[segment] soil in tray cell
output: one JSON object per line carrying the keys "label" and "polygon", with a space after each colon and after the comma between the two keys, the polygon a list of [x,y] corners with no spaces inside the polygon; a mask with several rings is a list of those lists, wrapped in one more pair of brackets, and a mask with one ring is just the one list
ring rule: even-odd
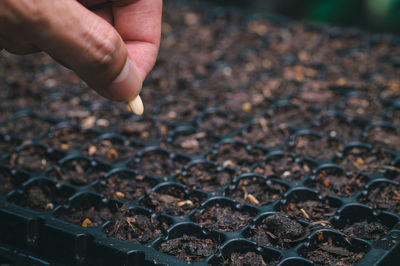
{"label": "soil in tray cell", "polygon": [[60,167],[56,166],[46,174],[47,177],[56,181],[61,184],[70,184],[78,186],[82,186],[87,185],[94,181],[102,178],[106,172],[106,169],[102,169],[101,167],[96,167],[91,165],[90,161],[83,159],[74,159],[65,163]]}
{"label": "soil in tray cell", "polygon": [[175,136],[171,143],[164,143],[160,144],[161,147],[165,147],[170,150],[177,153],[181,153],[191,155],[198,155],[206,152],[212,149],[215,144],[219,141],[219,138],[210,135],[203,131],[184,135],[183,134]]}
{"label": "soil in tray cell", "polygon": [[97,227],[101,225],[105,222],[112,219],[114,216],[113,212],[107,207],[99,203],[98,205],[90,207],[86,209],[82,209],[70,208],[67,212],[57,216],[57,218],[79,225],[83,227]]}
{"label": "soil in tray cell", "polygon": [[339,230],[344,233],[347,237],[352,238],[356,237],[365,239],[370,240],[378,240],[385,236],[389,230],[389,228],[381,223],[377,221],[362,221],[360,222],[356,222],[351,224],[347,224],[344,228],[340,229]]}
{"label": "soil in tray cell", "polygon": [[309,251],[305,253],[305,257],[313,261],[317,265],[341,265],[345,266],[349,265],[353,265],[363,258],[364,254],[363,252],[357,252],[349,250],[349,248],[344,247],[333,242],[330,237],[325,238],[323,235],[323,232],[318,232],[320,240],[318,244],[314,249]]}
{"label": "soil in tray cell", "polygon": [[396,150],[396,151],[400,150],[400,137],[398,133],[396,131],[388,129],[388,128],[376,126],[369,130],[368,135],[365,140],[366,142],[371,144],[375,147],[386,148],[392,150]]}
{"label": "soil in tray cell", "polygon": [[129,159],[134,158],[139,150],[139,148],[128,145],[121,143],[115,143],[111,140],[100,140],[96,145],[91,145],[86,149],[82,153],[87,156],[91,156],[97,160],[103,161],[111,163],[119,163]]}
{"label": "soil in tray cell", "polygon": [[388,183],[383,183],[378,186],[369,189],[367,196],[362,196],[357,200],[371,206],[375,209],[379,211],[385,210],[396,213],[400,213],[400,190],[396,185]]}
{"label": "soil in tray cell", "polygon": [[0,136],[0,152],[1,150],[2,154],[6,154],[11,153],[14,149],[16,147],[20,144],[20,141],[13,140],[9,141],[4,140],[4,138]]}
{"label": "soil in tray cell", "polygon": [[152,120],[145,117],[140,120],[134,119],[130,119],[124,120],[124,123],[120,125],[118,130],[118,134],[124,137],[130,141],[136,142],[149,143],[155,142],[161,138],[167,137],[171,129],[171,127],[164,123]]}
{"label": "soil in tray cell", "polygon": [[265,118],[259,118],[256,123],[251,125],[246,131],[235,137],[235,138],[244,142],[251,145],[257,145],[255,144],[261,145],[264,147],[270,148],[279,146],[283,143],[289,139],[291,133],[289,129],[283,126],[279,127],[280,126],[273,126],[268,124],[268,120]]}
{"label": "soil in tray cell", "polygon": [[178,123],[183,123],[187,121],[195,118],[200,112],[198,108],[196,108],[196,102],[191,99],[186,99],[179,96],[179,100],[174,96],[171,95],[166,101],[161,103],[159,112],[155,116],[158,120],[171,122]]}
{"label": "soil in tray cell", "polygon": [[31,139],[39,136],[39,135],[47,133],[54,124],[48,121],[32,116],[21,116],[0,126],[0,132],[7,134],[14,137],[20,137],[24,139]]}
{"label": "soil in tray cell", "polygon": [[48,211],[52,210],[56,206],[64,203],[68,200],[68,195],[62,195],[55,190],[55,187],[46,186],[44,185],[40,186],[36,185],[29,188],[24,191],[23,197],[14,200],[10,200],[14,203],[29,209],[37,210],[42,211]]}
{"label": "soil in tray cell", "polygon": [[146,153],[141,159],[138,163],[132,161],[127,165],[140,173],[139,174],[146,175],[144,174],[160,177],[164,177],[171,176],[175,174],[180,173],[182,168],[189,160],[185,158],[180,157],[180,158],[171,159],[168,153],[164,153],[152,152],[150,153]]}
{"label": "soil in tray cell", "polygon": [[234,199],[241,204],[249,203],[250,204],[262,206],[267,205],[281,199],[283,194],[286,192],[287,188],[279,183],[267,183],[265,180],[257,178],[246,178],[240,180],[237,184],[234,190],[227,189],[223,194]]}
{"label": "soil in tray cell", "polygon": [[294,153],[298,156],[304,158],[310,158],[318,160],[327,160],[338,154],[340,149],[343,144],[341,141],[324,138],[320,138],[316,136],[312,135],[302,135],[304,136],[299,136],[295,138],[293,145],[287,146],[284,149]]}
{"label": "soil in tray cell", "polygon": [[322,133],[326,136],[331,137],[338,137],[344,139],[348,139],[353,138],[360,135],[363,131],[364,127],[355,123],[348,122],[342,118],[336,117],[332,115],[325,115],[321,118],[320,122],[315,124],[310,127],[310,129],[316,132]]}
{"label": "soil in tray cell", "polygon": [[219,243],[209,238],[199,238],[195,236],[184,234],[183,236],[165,241],[159,246],[159,251],[186,261],[189,262],[195,262],[202,261],[211,255],[216,253],[218,249]]}
{"label": "soil in tray cell", "polygon": [[261,255],[255,252],[249,251],[250,252],[243,253],[239,253],[237,252],[231,253],[230,257],[222,261],[220,265],[227,265],[225,266],[232,265],[236,266],[249,265],[260,265],[258,266],[276,265],[278,262],[278,260],[273,261],[266,263]]}
{"label": "soil in tray cell", "polygon": [[318,114],[306,109],[298,107],[294,105],[290,105],[286,106],[281,106],[274,110],[268,110],[268,114],[271,118],[268,120],[276,125],[289,127],[290,126],[298,128],[304,128],[313,121],[314,121]]}
{"label": "soil in tray cell", "polygon": [[263,219],[261,223],[254,228],[249,229],[249,230],[246,234],[248,239],[253,241],[257,243],[260,247],[271,246],[280,249],[287,249],[293,247],[306,238],[309,232],[310,231],[295,220],[285,217],[278,214],[274,214]]}
{"label": "soil in tray cell", "polygon": [[230,184],[234,177],[233,172],[226,170],[218,171],[214,165],[208,164],[195,164],[190,167],[187,171],[186,175],[179,175],[176,179],[177,182],[185,184],[189,189],[200,189],[209,192],[213,192],[220,189],[225,186]]}
{"label": "soil in tray cell", "polygon": [[91,144],[93,140],[98,134],[93,132],[86,131],[82,131],[76,128],[67,126],[55,130],[51,135],[40,140],[41,143],[45,144],[54,149],[69,150],[78,149]]}
{"label": "soil in tray cell", "polygon": [[248,119],[243,117],[239,117],[235,115],[226,115],[222,113],[218,113],[213,113],[208,116],[204,117],[202,122],[197,126],[202,130],[208,132],[212,132],[218,135],[225,136],[231,133],[241,129],[250,121]]}
{"label": "soil in tray cell", "polygon": [[256,163],[261,161],[265,155],[262,151],[257,149],[247,150],[245,145],[241,145],[236,143],[227,143],[219,146],[217,152],[214,156],[214,154],[207,155],[206,159],[214,161],[224,168],[226,167],[240,169],[238,170],[249,172],[252,165]]}
{"label": "soil in tray cell", "polygon": [[385,113],[385,110],[382,105],[377,98],[373,98],[368,94],[362,94],[358,95],[354,95],[347,99],[346,104],[343,110],[348,116],[352,118],[358,116],[376,119],[380,119]]}
{"label": "soil in tray cell", "polygon": [[310,181],[306,186],[317,189],[322,195],[326,196],[327,194],[331,194],[336,195],[342,197],[350,197],[354,195],[358,191],[362,190],[367,183],[369,179],[365,176],[354,173],[348,175],[336,173],[330,173],[327,171],[321,171],[316,175],[315,180]]}
{"label": "soil in tray cell", "polygon": [[301,162],[297,161],[294,157],[286,155],[281,156],[276,156],[269,158],[268,162],[263,162],[256,166],[253,170],[254,173],[260,174],[269,177],[274,177],[279,178],[285,181],[297,181],[302,179],[311,174],[312,166],[306,162]]}
{"label": "soil in tray cell", "polygon": [[42,171],[46,169],[57,161],[57,156],[49,156],[43,148],[35,146],[31,146],[18,152],[13,152],[9,158],[5,159],[5,164],[15,169],[20,170],[24,170],[32,172],[38,172]]}
{"label": "soil in tray cell", "polygon": [[203,214],[197,213],[193,216],[194,221],[202,225],[209,230],[219,230],[227,232],[236,231],[245,226],[250,224],[253,218],[251,214],[245,211],[239,211],[227,206],[221,206],[219,204],[206,208]]}
{"label": "soil in tray cell", "polygon": [[0,195],[6,194],[7,193],[13,189],[17,188],[17,186],[21,184],[29,178],[27,176],[19,177],[21,176],[15,177],[17,176],[12,176],[10,172],[0,168]]}
{"label": "soil in tray cell", "polygon": [[353,148],[342,160],[338,160],[338,164],[343,167],[347,171],[351,171],[357,173],[361,172],[367,174],[379,173],[383,173],[389,169],[388,165],[394,158],[392,155],[382,151],[374,152],[367,151],[363,149]]}
{"label": "soil in tray cell", "polygon": [[285,205],[278,207],[278,211],[282,212],[293,218],[306,220],[312,222],[316,222],[320,221],[327,220],[336,213],[337,208],[329,204],[328,200],[319,201],[315,200],[306,200],[304,201],[294,202],[290,202]]}
{"label": "soil in tray cell", "polygon": [[152,241],[158,237],[165,235],[167,229],[169,225],[165,221],[161,221],[151,216],[136,213],[132,210],[127,210],[127,207],[123,205],[114,215],[110,223],[106,226],[105,231],[107,235],[138,244],[144,244],[148,243]]}
{"label": "soil in tray cell", "polygon": [[193,194],[187,195],[181,190],[171,186],[165,189],[160,193],[152,191],[148,194],[140,201],[140,205],[147,208],[151,209],[157,213],[164,213],[177,216],[186,214],[190,212],[191,210],[199,208],[201,203],[206,197],[201,194]]}
{"label": "soil in tray cell", "polygon": [[114,198],[128,201],[129,200],[135,199],[145,194],[146,193],[150,193],[153,186],[157,184],[156,180],[146,177],[142,175],[136,175],[132,173],[128,172],[121,171],[113,174],[108,177],[106,181],[95,184],[92,188],[92,190],[98,193],[102,194],[108,199]]}

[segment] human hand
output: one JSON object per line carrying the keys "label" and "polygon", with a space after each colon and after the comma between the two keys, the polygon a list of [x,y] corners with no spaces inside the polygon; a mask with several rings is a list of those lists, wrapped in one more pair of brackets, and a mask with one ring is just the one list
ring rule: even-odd
{"label": "human hand", "polygon": [[24,54],[42,51],[46,52],[60,63],[76,72],[86,83],[104,97],[114,100],[120,101],[132,99],[140,92],[143,81],[154,65],[158,52],[161,32],[162,0],[39,0],[0,0],[0,52],[3,48],[14,54]]}

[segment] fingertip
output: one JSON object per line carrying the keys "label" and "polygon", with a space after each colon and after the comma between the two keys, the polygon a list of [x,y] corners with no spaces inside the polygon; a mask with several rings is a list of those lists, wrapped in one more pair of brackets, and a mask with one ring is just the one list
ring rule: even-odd
{"label": "fingertip", "polygon": [[129,100],[133,98],[139,94],[141,90],[143,81],[136,65],[132,60],[128,57],[122,69],[119,74],[109,86],[105,89],[104,94],[105,95],[112,100],[119,101],[125,101]]}

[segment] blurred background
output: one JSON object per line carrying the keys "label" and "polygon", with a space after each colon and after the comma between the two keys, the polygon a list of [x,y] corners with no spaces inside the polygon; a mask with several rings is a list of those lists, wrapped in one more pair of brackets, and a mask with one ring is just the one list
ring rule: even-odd
{"label": "blurred background", "polygon": [[331,25],[344,26],[349,26],[361,28],[374,32],[383,32],[400,33],[400,0],[245,0],[207,0],[223,5],[231,5],[260,13],[269,13],[283,15],[295,19],[323,23]]}

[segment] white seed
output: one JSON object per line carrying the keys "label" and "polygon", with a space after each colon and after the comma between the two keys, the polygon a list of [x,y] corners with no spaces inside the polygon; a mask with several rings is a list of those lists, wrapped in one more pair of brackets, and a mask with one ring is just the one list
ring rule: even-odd
{"label": "white seed", "polygon": [[144,110],[143,103],[139,95],[137,96],[128,102],[129,105],[133,113],[139,116],[143,114]]}

